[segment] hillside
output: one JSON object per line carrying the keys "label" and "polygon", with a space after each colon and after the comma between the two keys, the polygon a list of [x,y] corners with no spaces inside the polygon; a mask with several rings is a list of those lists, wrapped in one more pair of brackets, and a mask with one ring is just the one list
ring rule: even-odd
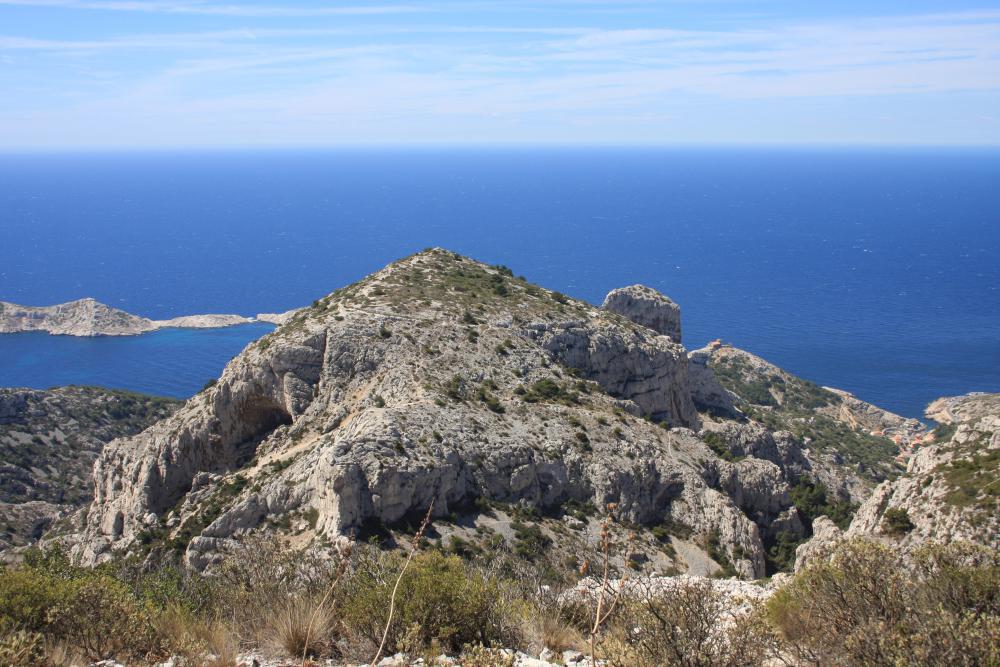
{"label": "hillside", "polygon": [[889,536],[907,544],[920,544],[929,540],[942,541],[967,540],[981,543],[995,549],[1000,548],[1000,394],[971,394],[963,396],[939,399],[928,406],[927,416],[939,422],[932,444],[919,449],[911,459],[904,476],[880,485],[861,507],[850,528],[849,534],[871,534]]}
{"label": "hillside", "polygon": [[59,514],[87,503],[92,497],[91,469],[96,458],[106,443],[116,438],[135,434],[168,415],[180,405],[178,401],[90,387],[64,387],[45,391],[26,389],[0,389],[0,517],[3,521],[3,531],[0,535],[0,550],[37,538],[46,524]]}
{"label": "hillside", "polygon": [[[433,504],[442,543],[477,545],[503,536],[528,557],[555,543],[568,554],[595,535],[606,507],[640,536],[635,567],[650,572],[735,573],[752,578],[789,562],[767,563],[778,542],[795,544],[808,536],[811,517],[830,506],[851,513],[850,500],[892,470],[893,443],[857,430],[824,404],[797,404],[776,423],[751,399],[725,390],[680,345],[679,309],[662,295],[638,286],[612,292],[603,309],[530,284],[504,267],[491,267],[437,248],[409,257],[321,299],[248,348],[228,365],[216,384],[189,400],[178,412],[139,435],[112,443],[97,461],[95,501],[79,519],[74,548],[88,563],[125,551],[172,551],[200,570],[213,564],[230,545],[258,532],[277,533],[293,544],[319,546],[346,536],[399,535]],[[812,431],[791,428],[807,409],[849,435],[842,454],[837,440],[810,448]],[[855,438],[880,445],[865,461],[848,460]],[[726,398],[729,410],[705,404],[709,395]]]}

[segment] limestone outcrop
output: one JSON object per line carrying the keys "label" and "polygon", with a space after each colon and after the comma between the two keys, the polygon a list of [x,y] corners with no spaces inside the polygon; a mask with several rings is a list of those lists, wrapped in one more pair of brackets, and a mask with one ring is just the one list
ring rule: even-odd
{"label": "limestone outcrop", "polygon": [[667,297],[654,289],[641,285],[633,285],[611,291],[605,298],[602,308],[606,310],[623,316],[636,323],[654,330],[658,333],[669,337],[676,343],[682,343],[680,307]]}
{"label": "limestone outcrop", "polygon": [[930,540],[941,541],[968,540],[1000,549],[1000,394],[971,394],[966,396],[938,399],[928,406],[927,417],[942,420],[942,426],[934,431],[936,437],[933,443],[919,448],[909,460],[905,474],[878,487],[859,509],[848,531],[848,535],[875,535],[898,541],[905,546],[920,544]]}
{"label": "limestone outcrop", "polygon": [[28,331],[43,331],[57,335],[89,336],[106,335],[111,336],[132,335],[153,330],[157,327],[151,321],[102,304],[91,298],[78,300],[46,307],[29,307],[0,301],[0,333],[12,333]]}

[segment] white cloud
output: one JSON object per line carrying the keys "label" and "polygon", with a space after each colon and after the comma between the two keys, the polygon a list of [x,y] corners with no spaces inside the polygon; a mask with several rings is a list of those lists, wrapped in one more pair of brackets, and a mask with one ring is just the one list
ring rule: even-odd
{"label": "white cloud", "polygon": [[[684,121],[678,107],[708,109],[723,115],[728,105],[769,101],[778,116],[791,100],[830,100],[888,98],[892,96],[1000,92],[1000,11],[790,24],[747,23],[731,29],[698,30],[661,27],[604,30],[567,26],[383,25],[246,29],[130,35],[96,40],[57,40],[12,36],[0,37],[0,51],[20,52],[18,68],[35,66],[51,77],[59,64],[87,58],[96,65],[84,76],[62,77],[46,108],[43,101],[30,116],[0,113],[0,126],[11,128],[5,137],[23,136],[47,123],[88,136],[140,134],[143,127],[159,127],[165,141],[181,136],[227,138],[235,132],[288,140],[312,132],[325,139],[360,140],[391,136],[395,132],[434,136],[484,131],[498,124],[504,128],[588,127],[617,132],[621,123],[657,130]],[[64,6],[129,5],[137,3],[59,0],[32,3]],[[225,8],[230,5],[160,2],[160,6]],[[39,76],[32,76],[32,95],[21,94],[20,108],[38,95]],[[18,96],[16,91],[0,79],[3,97]],[[140,63],[121,55],[126,51],[143,51]],[[891,115],[873,113],[868,115],[891,125]],[[981,117],[984,128],[996,125]]]}

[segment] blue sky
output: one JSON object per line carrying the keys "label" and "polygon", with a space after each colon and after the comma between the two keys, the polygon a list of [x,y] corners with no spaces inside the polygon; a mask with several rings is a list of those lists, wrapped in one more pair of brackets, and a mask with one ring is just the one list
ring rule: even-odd
{"label": "blue sky", "polygon": [[392,145],[655,144],[859,144],[1000,145],[1000,2],[856,1],[641,0],[437,1],[346,2],[202,0],[0,0],[0,148]]}

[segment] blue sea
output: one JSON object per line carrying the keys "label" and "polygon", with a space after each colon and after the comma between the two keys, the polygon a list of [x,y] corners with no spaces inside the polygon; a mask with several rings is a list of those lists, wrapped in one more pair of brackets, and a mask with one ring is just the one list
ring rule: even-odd
{"label": "blue sea", "polygon": [[[598,304],[613,287],[643,282],[673,297],[682,307],[685,343],[692,349],[720,337],[816,382],[843,388],[868,401],[914,417],[935,397],[974,391],[1000,391],[1000,152],[987,150],[655,149],[539,149],[387,150],[0,154],[0,300],[40,306],[87,296],[153,319],[187,314],[275,312],[301,306],[402,256],[430,246],[442,246],[491,263],[504,263],[533,281]],[[209,331],[165,330],[134,338],[80,339],[33,334],[0,335],[0,386],[46,387],[65,383],[92,384],[184,397],[197,391],[249,342],[270,329],[264,324]]]}

